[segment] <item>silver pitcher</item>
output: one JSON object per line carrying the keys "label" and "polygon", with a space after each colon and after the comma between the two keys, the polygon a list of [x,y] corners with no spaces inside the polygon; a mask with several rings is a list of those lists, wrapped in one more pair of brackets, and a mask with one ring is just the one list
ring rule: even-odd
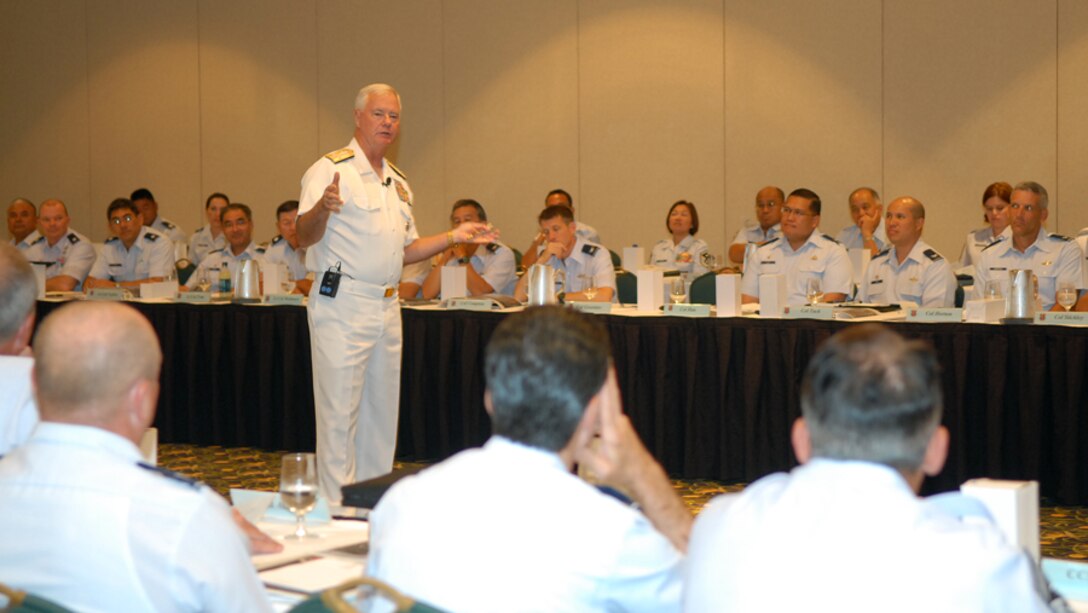
{"label": "silver pitcher", "polygon": [[1006,296],[1006,310],[1005,319],[1006,323],[1027,323],[1033,321],[1035,312],[1037,288],[1037,281],[1033,272],[1029,269],[1014,269],[1009,271],[1009,289]]}
{"label": "silver pitcher", "polygon": [[548,265],[536,263],[530,266],[525,274],[529,276],[528,285],[528,304],[532,306],[538,306],[556,303],[556,270]]}
{"label": "silver pitcher", "polygon": [[235,282],[234,302],[261,302],[260,271],[259,263],[253,259],[249,259],[242,262],[238,273],[238,277]]}

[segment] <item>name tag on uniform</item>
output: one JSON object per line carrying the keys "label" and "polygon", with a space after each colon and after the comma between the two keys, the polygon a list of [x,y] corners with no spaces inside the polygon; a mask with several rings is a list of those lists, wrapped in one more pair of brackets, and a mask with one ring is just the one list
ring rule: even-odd
{"label": "name tag on uniform", "polygon": [[912,308],[907,310],[906,322],[930,322],[959,323],[963,321],[963,309],[959,308]]}

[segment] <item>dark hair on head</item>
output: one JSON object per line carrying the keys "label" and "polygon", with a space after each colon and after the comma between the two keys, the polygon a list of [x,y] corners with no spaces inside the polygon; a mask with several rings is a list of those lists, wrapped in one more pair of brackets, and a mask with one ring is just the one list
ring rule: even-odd
{"label": "dark hair on head", "polygon": [[205,203],[205,209],[211,208],[210,207],[212,200],[217,199],[222,199],[229,205],[231,201],[229,197],[225,194],[220,192],[214,192],[208,196]]}
{"label": "dark hair on head", "polygon": [[538,216],[538,222],[541,222],[558,217],[562,217],[565,222],[569,224],[574,222],[574,218],[572,210],[568,207],[564,205],[552,205],[543,209]]}
{"label": "dark hair on head", "polygon": [[487,215],[483,206],[477,201],[473,199],[459,199],[451,206],[451,218],[453,212],[460,208],[467,207],[473,207],[480,221],[487,221]]}
{"label": "dark hair on head", "polygon": [[109,205],[107,209],[107,221],[112,217],[112,213],[120,209],[127,209],[135,215],[139,215],[140,213],[138,209],[131,200],[124,198],[115,198]]}
{"label": "dark hair on head", "polygon": [[922,465],[930,438],[940,422],[942,410],[942,396],[937,358],[931,347],[919,341],[907,341],[887,327],[877,324],[864,324],[849,327],[833,336],[820,347],[809,363],[803,378],[801,396],[802,412],[811,437],[813,455],[818,457],[879,463],[901,470],[916,470]]}
{"label": "dark hair on head", "polygon": [[673,211],[679,206],[685,206],[689,211],[692,221],[690,233],[693,237],[698,232],[699,226],[699,217],[694,203],[684,200],[679,200],[672,204],[666,216],[666,230],[671,232],[671,228],[669,228],[669,219]]}
{"label": "dark hair on head", "polygon": [[242,211],[247,221],[252,222],[252,213],[250,208],[248,205],[241,203],[230,203],[220,211],[220,217],[221,223],[228,211]]}
{"label": "dark hair on head", "polygon": [[572,195],[563,189],[557,188],[548,192],[545,199],[545,203],[552,195],[561,195],[565,197],[570,208],[574,208]]}
{"label": "dark hair on head", "polygon": [[282,203],[277,207],[276,212],[276,219],[278,220],[280,215],[287,212],[296,211],[299,207],[299,200],[287,200]]}
{"label": "dark hair on head", "polygon": [[610,346],[606,329],[593,318],[563,307],[546,306],[530,308],[506,318],[496,329],[487,346],[485,354],[485,374],[491,402],[494,433],[526,445],[556,452],[566,446],[573,435],[591,398],[599,392],[605,382],[610,364]]}
{"label": "dark hair on head", "polygon": [[[981,201],[983,205],[992,197],[996,197],[1007,204],[1011,204],[1011,196],[1013,189],[1009,183],[1005,182],[996,182],[989,185],[984,191]],[[984,223],[990,223],[988,215],[984,212]]]}
{"label": "dark hair on head", "polygon": [[146,188],[138,188],[131,193],[130,198],[132,201],[144,199],[155,201],[155,199],[151,192]]}
{"label": "dark hair on head", "polygon": [[810,200],[810,212],[817,216],[821,214],[822,203],[820,197],[812,190],[805,188],[798,188],[789,193],[789,197],[796,196]]}

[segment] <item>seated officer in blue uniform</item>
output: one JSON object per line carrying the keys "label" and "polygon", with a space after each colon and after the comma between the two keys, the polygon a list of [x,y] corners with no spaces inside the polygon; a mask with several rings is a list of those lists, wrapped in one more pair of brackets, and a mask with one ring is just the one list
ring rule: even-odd
{"label": "seated officer in blue uniform", "polygon": [[[544,209],[537,218],[546,243],[535,263],[553,266],[557,271],[557,281],[562,298],[568,301],[586,301],[611,302],[615,294],[616,285],[614,268],[608,250],[579,236],[571,209],[563,205],[553,205]],[[514,295],[521,302],[527,301],[529,274],[522,276],[515,289]],[[587,294],[590,279],[594,282],[594,290]]]}

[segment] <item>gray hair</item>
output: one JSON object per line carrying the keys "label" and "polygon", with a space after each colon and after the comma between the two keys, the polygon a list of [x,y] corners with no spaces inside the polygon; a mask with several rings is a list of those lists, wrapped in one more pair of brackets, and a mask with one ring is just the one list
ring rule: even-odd
{"label": "gray hair", "polygon": [[1044,210],[1048,207],[1048,191],[1040,184],[1033,181],[1023,181],[1014,186],[1013,191],[1025,191],[1030,192],[1038,196],[1039,198],[1038,206]]}
{"label": "gray hair", "polygon": [[0,242],[0,343],[6,342],[15,336],[29,315],[34,311],[38,290],[36,277],[33,269],[20,250],[9,244]]}
{"label": "gray hair", "polygon": [[355,99],[354,110],[361,110],[365,108],[369,98],[372,95],[383,93],[391,93],[396,97],[398,105],[402,106],[401,102],[401,98],[398,92],[392,86],[382,83],[372,83],[360,89]]}

